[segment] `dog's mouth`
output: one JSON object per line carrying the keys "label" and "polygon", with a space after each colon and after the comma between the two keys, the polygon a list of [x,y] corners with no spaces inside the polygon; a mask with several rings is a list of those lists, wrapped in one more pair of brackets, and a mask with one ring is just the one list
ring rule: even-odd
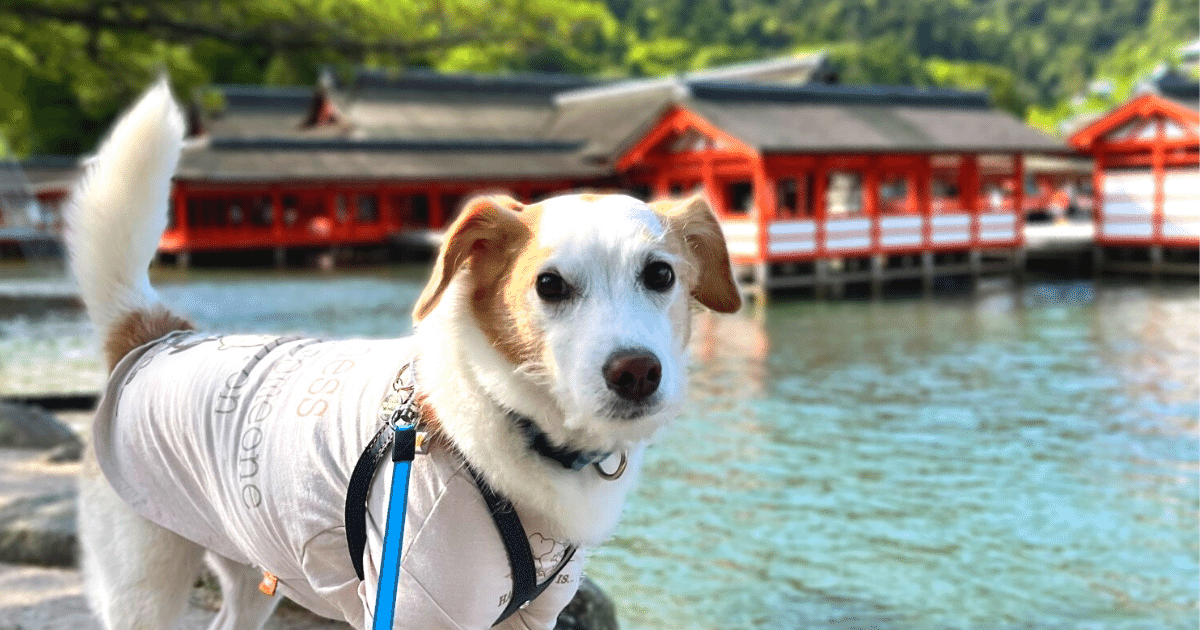
{"label": "dog's mouth", "polygon": [[644,401],[636,402],[621,400],[610,402],[603,415],[611,419],[619,421],[636,421],[656,414],[661,408],[660,401],[656,397]]}

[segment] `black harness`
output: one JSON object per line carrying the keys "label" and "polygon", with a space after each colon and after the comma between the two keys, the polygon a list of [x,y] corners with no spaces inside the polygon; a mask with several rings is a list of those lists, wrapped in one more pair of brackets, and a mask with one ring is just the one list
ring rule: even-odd
{"label": "black harness", "polygon": [[[481,493],[504,546],[511,571],[513,585],[510,599],[505,609],[492,625],[498,625],[545,591],[572,559],[576,551],[576,546],[568,546],[560,563],[542,584],[538,584],[536,568],[526,532],[511,502],[498,494],[486,483],[478,471],[468,463],[463,462]],[[348,485],[345,506],[346,539],[351,561],[359,580],[364,579],[363,557],[366,541],[366,506],[371,483],[379,464],[390,453],[395,433],[390,422],[382,426],[361,454],[352,472]],[[525,435],[531,449],[570,470],[579,470],[590,464],[600,470],[599,462],[610,457],[612,453],[574,451],[554,446],[531,420],[509,411],[508,416]],[[409,397],[413,394],[411,387],[406,390]],[[402,369],[400,379],[406,370]]]}

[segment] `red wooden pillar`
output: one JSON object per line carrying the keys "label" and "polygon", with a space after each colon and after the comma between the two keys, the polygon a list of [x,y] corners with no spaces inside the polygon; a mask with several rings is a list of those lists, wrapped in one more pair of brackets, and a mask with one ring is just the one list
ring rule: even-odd
{"label": "red wooden pillar", "polygon": [[273,184],[269,187],[270,201],[272,210],[271,237],[274,245],[284,245],[284,226],[282,192],[279,184]]}
{"label": "red wooden pillar", "polygon": [[703,186],[707,193],[708,198],[710,202],[717,211],[719,216],[724,216],[728,214],[725,200],[714,172],[714,167],[710,157],[706,155],[702,158],[701,167]]}
{"label": "red wooden pillar", "polygon": [[769,235],[770,225],[776,215],[776,183],[774,179],[768,176],[761,156],[753,158],[753,187],[755,202],[755,218],[757,225],[757,238],[758,260],[763,263],[769,260]]}
{"label": "red wooden pillar", "polygon": [[881,232],[879,202],[879,191],[881,176],[878,157],[873,156],[868,159],[863,176],[863,212],[870,222],[870,229],[871,249],[876,254],[882,254]]}
{"label": "red wooden pillar", "polygon": [[824,258],[827,254],[826,248],[827,224],[827,199],[828,167],[826,157],[817,157],[812,173],[813,177],[813,201],[812,216],[814,220],[815,228],[816,253],[819,258]]}
{"label": "red wooden pillar", "polygon": [[1014,224],[1017,227],[1016,232],[1018,246],[1024,246],[1025,202],[1025,176],[1023,154],[1014,154],[1012,160],[1014,184],[1013,203],[1015,215]]}
{"label": "red wooden pillar", "polygon": [[445,227],[445,218],[446,214],[442,204],[443,196],[440,189],[436,187],[429,187],[426,192],[428,202],[428,206],[430,227],[434,229],[441,229]]}
{"label": "red wooden pillar", "polygon": [[670,194],[669,180],[665,171],[660,171],[655,174],[653,186],[653,194],[655,198],[662,199],[667,198]]}
{"label": "red wooden pillar", "polygon": [[174,186],[174,206],[173,210],[175,219],[174,231],[178,237],[181,244],[181,248],[186,250],[190,244],[190,232],[188,222],[188,191],[186,186],[181,182],[176,182]]}
{"label": "red wooden pillar", "polygon": [[1151,158],[1154,181],[1154,188],[1152,226],[1152,243],[1157,244],[1163,244],[1164,207],[1165,195],[1165,120],[1160,117],[1155,120],[1156,128],[1155,139],[1153,145]]}
{"label": "red wooden pillar", "polygon": [[1105,154],[1103,141],[1098,141],[1095,146],[1094,153],[1093,190],[1093,208],[1092,212],[1097,244],[1103,245],[1105,231],[1104,226],[1105,215],[1104,211],[1105,195],[1104,191],[1105,179]]}
{"label": "red wooden pillar", "polygon": [[970,216],[970,243],[972,247],[976,247],[980,244],[981,232],[979,194],[980,182],[979,177],[978,156],[974,154],[960,156],[959,189],[961,206]]}
{"label": "red wooden pillar", "polygon": [[931,158],[927,154],[922,156],[913,175],[912,182],[912,187],[916,194],[916,210],[922,221],[922,237],[923,249],[931,250],[933,245],[932,239],[931,188],[932,173]]}

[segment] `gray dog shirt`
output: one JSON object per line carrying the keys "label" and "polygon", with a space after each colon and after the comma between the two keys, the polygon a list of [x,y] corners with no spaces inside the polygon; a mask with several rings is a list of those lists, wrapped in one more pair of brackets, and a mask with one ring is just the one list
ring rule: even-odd
{"label": "gray dog shirt", "polygon": [[[412,339],[331,341],[271,336],[224,336],[180,331],[132,351],[115,367],[94,421],[94,447],[103,472],[119,496],[141,516],[234,561],[263,569],[278,577],[278,591],[313,611],[363,628],[372,622],[375,595],[366,585],[376,583],[391,473],[390,465],[382,465],[372,484],[367,513],[366,583],[358,580],[347,554],[343,508],[349,476],[360,453],[378,429],[381,404],[389,394],[401,366],[413,357]],[[436,446],[413,462],[405,523],[404,553],[395,620],[397,629],[487,629],[506,606],[513,585],[506,553],[481,495],[458,453]],[[579,586],[583,561],[578,553],[543,594],[501,625],[505,628],[550,629]],[[554,574],[567,546],[538,532],[549,531],[544,519],[519,510],[532,549],[539,582]]]}

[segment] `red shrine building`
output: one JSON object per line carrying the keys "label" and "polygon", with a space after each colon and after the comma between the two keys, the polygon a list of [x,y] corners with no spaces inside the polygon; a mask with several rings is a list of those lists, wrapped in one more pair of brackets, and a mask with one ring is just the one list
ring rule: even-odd
{"label": "red shrine building", "polygon": [[821,261],[872,257],[881,266],[906,266],[888,257],[928,258],[926,268],[946,254],[965,265],[979,265],[984,251],[1019,252],[1022,242],[1027,154],[1064,155],[1069,148],[991,106],[983,94],[950,90],[838,85],[821,55],[739,65],[667,78],[603,82],[553,75],[495,76],[360,72],[344,86],[327,79],[315,88],[216,86],[219,104],[208,111],[193,107],[189,142],[176,177],[171,222],[160,251],[185,259],[190,253],[273,250],[281,261],[291,249],[409,243],[436,239],[469,194],[500,190],[527,201],[570,190],[623,191],[642,198],[705,192],[721,217],[733,257],[764,285],[785,286],[785,275],[821,275]]}
{"label": "red shrine building", "polygon": [[1094,156],[1095,221],[1098,262],[1105,267],[1139,269],[1149,267],[1152,271],[1196,274],[1200,247],[1200,83],[1170,72],[1147,86],[1149,90],[1105,114],[1070,137],[1071,145]]}

